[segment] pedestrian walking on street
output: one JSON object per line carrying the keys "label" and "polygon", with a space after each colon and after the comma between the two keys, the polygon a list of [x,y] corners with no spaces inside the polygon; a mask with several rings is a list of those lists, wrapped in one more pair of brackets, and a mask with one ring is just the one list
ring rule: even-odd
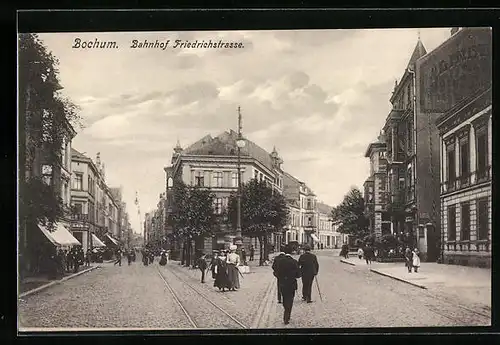
{"label": "pedestrian walking on street", "polygon": [[280,283],[277,272],[277,268],[280,260],[284,258],[286,255],[284,251],[281,251],[274,259],[272,267],[273,271],[273,275],[277,278],[277,295],[278,303],[281,303],[282,301],[282,293],[280,287]]}
{"label": "pedestrian walking on street", "polygon": [[201,253],[201,257],[198,260],[197,266],[198,268],[201,272],[201,283],[205,283],[205,275],[207,268],[206,255],[203,253]]}
{"label": "pedestrian walking on street", "polygon": [[349,258],[349,250],[348,245],[349,244],[345,243],[341,246],[341,249],[340,256],[343,256],[345,260]]}
{"label": "pedestrian walking on street", "polygon": [[249,261],[253,261],[254,259],[254,257],[255,249],[253,245],[251,245],[250,248],[250,252]]}
{"label": "pedestrian walking on street", "polygon": [[412,263],[413,259],[412,256],[412,252],[410,248],[408,247],[406,247],[404,256],[405,258],[405,266],[407,267],[408,273],[411,273],[412,271]]}
{"label": "pedestrian walking on street", "polygon": [[147,249],[143,249],[141,253],[142,254],[142,258],[143,264],[144,266],[148,266],[149,262],[149,254]]}
{"label": "pedestrian walking on street", "polygon": [[121,266],[122,260],[122,253],[120,249],[119,248],[116,252],[116,262],[115,260],[114,265],[119,264],[119,266]]}
{"label": "pedestrian walking on street", "polygon": [[240,272],[238,268],[240,264],[240,256],[236,253],[237,247],[236,245],[230,245],[230,252],[227,256],[227,267],[228,277],[230,284],[229,288],[233,291],[240,288],[239,276]]}
{"label": "pedestrian walking on street", "polygon": [[226,251],[221,251],[221,252],[217,260],[217,265],[216,263],[215,271],[216,277],[214,283],[214,287],[216,287],[224,293],[225,289],[229,289],[230,285],[228,276],[226,259],[225,252]]}
{"label": "pedestrian walking on street", "polygon": [[209,268],[211,271],[212,275],[212,279],[214,279],[216,278],[216,274],[215,272],[218,259],[218,251],[214,250],[213,251],[213,252],[210,264],[209,263]]}
{"label": "pedestrian walking on street", "polygon": [[310,303],[312,302],[311,293],[312,295],[312,286],[314,278],[318,274],[319,270],[319,264],[316,255],[311,253],[311,248],[309,245],[305,245],[304,248],[305,253],[300,256],[298,262],[299,266],[301,270],[302,284],[302,299]]}
{"label": "pedestrian walking on street", "polygon": [[414,272],[417,273],[420,266],[419,250],[416,247],[412,252],[412,265],[414,269]]}
{"label": "pedestrian walking on street", "polygon": [[293,249],[289,246],[285,246],[284,250],[285,256],[278,260],[275,269],[275,274],[279,283],[279,289],[282,295],[284,311],[283,321],[285,325],[289,324],[295,293],[297,289],[297,280],[301,275],[301,271],[298,263],[291,255]]}
{"label": "pedestrian walking on street", "polygon": [[167,254],[165,250],[162,250],[161,254],[160,252],[160,256],[159,265],[164,266],[167,264]]}
{"label": "pedestrian walking on street", "polygon": [[374,256],[374,251],[373,247],[369,244],[366,244],[365,248],[363,250],[365,260],[367,265],[370,265]]}
{"label": "pedestrian walking on street", "polygon": [[127,261],[129,266],[131,265],[133,258],[133,254],[132,250],[128,250],[126,253],[127,257]]}
{"label": "pedestrian walking on street", "polygon": [[244,266],[248,265],[247,264],[247,258],[246,251],[244,247],[242,247],[241,250],[241,258]]}
{"label": "pedestrian walking on street", "polygon": [[91,266],[90,265],[92,253],[91,249],[89,248],[86,253],[86,258],[85,262],[87,267]]}
{"label": "pedestrian walking on street", "polygon": [[358,250],[358,257],[361,261],[363,259],[364,253],[362,248],[360,247]]}

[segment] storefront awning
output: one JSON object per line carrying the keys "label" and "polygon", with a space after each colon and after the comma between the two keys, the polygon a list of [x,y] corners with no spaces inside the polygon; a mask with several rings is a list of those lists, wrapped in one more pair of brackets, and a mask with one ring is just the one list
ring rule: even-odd
{"label": "storefront awning", "polygon": [[94,234],[92,234],[92,243],[93,247],[106,247],[106,245]]}
{"label": "storefront awning", "polygon": [[108,234],[106,234],[107,238],[114,244],[118,246],[120,245],[119,242]]}
{"label": "storefront awning", "polygon": [[315,241],[313,242],[320,242],[319,238],[314,234],[311,234],[311,238]]}
{"label": "storefront awning", "polygon": [[71,233],[62,223],[57,223],[53,226],[55,226],[55,230],[51,232],[47,228],[47,227],[40,224],[38,225],[40,229],[44,234],[54,245],[59,246],[67,247],[75,245],[82,245]]}

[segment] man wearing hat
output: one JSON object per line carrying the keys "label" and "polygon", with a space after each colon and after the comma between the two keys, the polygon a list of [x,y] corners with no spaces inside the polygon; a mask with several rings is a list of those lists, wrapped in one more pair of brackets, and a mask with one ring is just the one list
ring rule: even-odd
{"label": "man wearing hat", "polygon": [[217,264],[218,257],[218,253],[220,253],[216,250],[213,250],[212,257],[209,265],[209,269],[210,269],[212,274],[212,278],[215,279],[216,277],[216,273],[215,268]]}
{"label": "man wearing hat", "polygon": [[297,280],[300,276],[301,272],[298,263],[291,255],[292,249],[290,246],[285,246],[284,251],[285,255],[276,262],[275,269],[275,274],[279,283],[279,290],[282,294],[284,311],[284,316],[283,320],[285,324],[289,324],[295,293],[297,289]]}
{"label": "man wearing hat", "polygon": [[[277,278],[277,266],[280,260],[285,257],[285,254],[282,250],[274,259],[272,267],[273,271],[273,275]],[[281,303],[282,298],[282,294],[280,288],[280,284],[279,279],[277,279],[277,293],[278,303]]]}
{"label": "man wearing hat", "polygon": [[312,285],[314,278],[319,272],[319,264],[316,255],[311,253],[311,248],[309,245],[305,245],[304,248],[305,253],[300,256],[298,262],[301,270],[302,282],[302,299],[310,303],[312,302],[311,295]]}

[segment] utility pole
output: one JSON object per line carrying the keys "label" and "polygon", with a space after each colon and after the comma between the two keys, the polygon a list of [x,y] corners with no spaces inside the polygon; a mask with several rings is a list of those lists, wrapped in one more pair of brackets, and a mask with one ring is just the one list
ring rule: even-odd
{"label": "utility pole", "polygon": [[245,145],[246,143],[242,135],[242,120],[241,109],[242,108],[238,107],[238,131],[236,143],[237,143],[237,180],[238,184],[237,189],[238,187],[237,196],[237,222],[235,242],[234,244],[238,246],[238,253],[240,248],[243,243],[242,240],[241,217],[241,200],[242,196],[241,185],[242,187],[241,178],[241,150]]}

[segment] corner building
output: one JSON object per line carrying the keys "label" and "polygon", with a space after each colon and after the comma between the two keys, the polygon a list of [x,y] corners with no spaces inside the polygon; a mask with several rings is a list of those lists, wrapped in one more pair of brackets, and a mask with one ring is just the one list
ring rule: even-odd
{"label": "corner building", "polygon": [[492,106],[492,53],[491,28],[464,28],[455,33],[443,46],[441,54],[429,60],[431,81],[430,86],[436,97],[428,99],[428,105],[435,108],[449,108],[436,121],[440,136],[440,178],[441,182],[440,197],[441,221],[443,225],[441,233],[441,259],[443,263],[487,267],[491,267],[492,247]]}
{"label": "corner building", "polygon": [[[214,207],[216,213],[222,215],[223,211],[227,207],[230,194],[237,191],[238,185],[237,152],[238,148],[236,142],[238,135],[235,131],[231,130],[214,137],[208,135],[183,150],[178,142],[172,155],[171,166],[165,168],[167,182],[166,197],[167,216],[175,206],[172,193],[172,189],[176,181],[182,181],[186,184],[210,188],[216,196]],[[265,182],[278,193],[283,193],[283,171],[281,167],[283,162],[275,149],[270,153],[246,138],[245,145],[241,150],[241,182],[245,183],[254,178]],[[207,238],[198,246],[206,251],[223,248],[233,243],[236,229],[229,228],[223,220],[218,224],[213,238]],[[243,236],[243,247],[248,248],[252,243],[258,256],[259,245],[258,240]],[[270,240],[270,244],[276,244],[279,240],[275,234]],[[172,228],[167,225],[166,230],[167,234],[172,232]],[[169,247],[175,247],[179,244],[171,243]]]}

